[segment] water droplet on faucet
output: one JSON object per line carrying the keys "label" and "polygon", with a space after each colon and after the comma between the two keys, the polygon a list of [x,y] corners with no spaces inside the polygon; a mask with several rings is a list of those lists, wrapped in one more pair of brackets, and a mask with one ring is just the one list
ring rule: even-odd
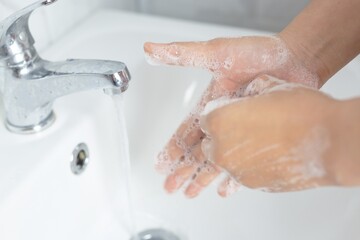
{"label": "water droplet on faucet", "polygon": [[22,41],[24,41],[28,38],[27,37],[25,32],[21,32],[19,35],[19,39]]}
{"label": "water droplet on faucet", "polygon": [[46,0],[41,4],[45,5],[49,5],[57,1],[58,0]]}
{"label": "water droplet on faucet", "polygon": [[13,45],[15,40],[14,39],[12,35],[9,35],[7,39],[7,44],[9,45]]}

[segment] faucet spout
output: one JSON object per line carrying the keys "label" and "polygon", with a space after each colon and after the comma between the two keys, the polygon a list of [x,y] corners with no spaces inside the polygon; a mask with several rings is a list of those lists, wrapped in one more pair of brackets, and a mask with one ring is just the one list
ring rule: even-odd
{"label": "faucet spout", "polygon": [[4,103],[7,119],[6,123],[8,129],[14,132],[29,133],[43,129],[54,121],[54,115],[52,109],[53,102],[58,98],[72,93],[89,90],[102,89],[108,94],[116,94],[124,92],[128,87],[130,79],[130,74],[125,64],[120,62],[101,60],[75,60],[73,59],[62,62],[49,62],[39,58],[26,67],[21,66],[20,68],[16,66],[7,71],[7,79],[14,78],[18,80],[5,82]]}
{"label": "faucet spout", "polygon": [[[121,62],[102,60],[80,60],[70,59],[63,62],[45,62],[44,66],[44,70],[48,73],[45,81],[50,85],[49,88],[53,88],[53,86],[57,86],[49,97],[54,99],[74,92],[97,89],[103,89],[105,93],[120,93],[127,90],[131,76],[125,64]],[[47,85],[42,84],[42,88]]]}

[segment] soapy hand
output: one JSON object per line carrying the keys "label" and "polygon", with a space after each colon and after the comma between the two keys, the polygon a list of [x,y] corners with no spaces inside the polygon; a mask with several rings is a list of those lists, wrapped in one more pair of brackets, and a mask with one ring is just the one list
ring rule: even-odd
{"label": "soapy hand", "polygon": [[[211,162],[205,157],[201,148],[205,136],[200,127],[200,115],[208,102],[221,98],[235,99],[243,97],[245,88],[250,81],[262,74],[268,74],[287,81],[306,85],[314,88],[318,88],[318,79],[317,75],[308,70],[302,62],[287,48],[285,43],[279,37],[241,37],[243,38],[217,39],[205,42],[190,42],[163,44],[145,43],[144,49],[150,63],[204,68],[213,74],[213,79],[211,83],[198,104],[181,125],[160,154],[157,164],[157,169],[168,175],[165,184],[165,189],[169,192],[173,192],[181,188],[185,183],[189,181],[185,191],[186,196],[195,197],[222,172],[220,168]],[[222,196],[226,196],[234,192],[239,185],[237,181],[229,177],[219,187],[218,193]]]}
{"label": "soapy hand", "polygon": [[207,159],[228,172],[237,183],[251,188],[274,192],[295,191],[320,186],[336,184],[331,166],[329,155],[331,156],[331,137],[334,129],[330,123],[334,118],[337,101],[318,91],[295,84],[280,81],[264,75],[251,82],[245,90],[245,94],[253,97],[247,97],[230,102],[226,100],[223,105],[219,102],[208,104],[201,119],[201,126],[207,136],[203,141],[203,148]]}

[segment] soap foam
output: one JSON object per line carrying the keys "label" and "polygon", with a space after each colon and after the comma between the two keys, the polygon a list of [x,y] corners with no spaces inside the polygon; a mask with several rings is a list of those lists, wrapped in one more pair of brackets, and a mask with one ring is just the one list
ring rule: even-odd
{"label": "soap foam", "polygon": [[201,114],[202,116],[206,116],[207,115],[211,112],[217,109],[233,103],[238,102],[247,98],[235,99],[234,99],[226,97],[222,97],[215,100],[211,101],[206,104],[206,106]]}
{"label": "soap foam", "polygon": [[308,87],[298,83],[293,83],[278,79],[272,76],[267,75],[263,75],[250,82],[248,85],[245,90],[244,95],[248,97],[258,96],[269,93],[277,91],[287,91],[295,89],[293,88],[298,88],[300,87],[305,88],[309,88]]}
{"label": "soap foam", "polygon": [[301,176],[303,180],[308,180],[314,178],[319,178],[323,177],[327,174],[323,165],[323,161],[322,157],[324,153],[330,146],[329,135],[328,131],[324,128],[319,126],[313,128],[309,135],[303,141],[298,147],[292,149],[291,154],[296,160],[302,163],[299,168],[292,169],[292,172]]}
{"label": "soap foam", "polygon": [[225,60],[223,65],[224,69],[228,70],[232,69],[234,61],[235,60],[231,57],[227,57]]}
{"label": "soap foam", "polygon": [[241,186],[241,184],[236,180],[230,177],[228,177],[219,185],[218,192],[219,192],[223,194],[223,197],[228,197],[238,191]]}
{"label": "soap foam", "polygon": [[165,65],[160,59],[159,61],[159,56],[155,57],[154,55],[151,55],[147,53],[145,53],[145,59],[147,62],[149,64],[153,66],[158,66]]}
{"label": "soap foam", "polygon": [[[171,144],[166,146],[160,153],[156,164],[156,169],[160,172],[166,174],[170,174],[180,168],[187,166],[194,166],[194,168],[200,167],[202,171],[210,173],[214,171],[212,164],[201,162],[193,156],[194,143],[189,144],[188,142],[194,142],[189,140],[194,137],[199,137],[198,142],[200,143],[203,138],[204,134],[198,134],[199,130],[201,133],[200,124],[200,118],[208,101],[215,99],[236,97],[240,92],[225,90],[220,81],[214,79],[203,95],[198,103],[190,114],[189,114],[181,125],[182,131],[174,134],[170,140]],[[174,146],[184,154],[178,159],[172,159],[169,153]],[[185,125],[186,129],[182,129]]]}
{"label": "soap foam", "polygon": [[[174,173],[178,169],[191,166],[193,167],[200,166],[204,163],[201,163],[201,159],[197,159],[197,158],[194,154],[194,150],[196,146],[189,145],[185,142],[184,137],[180,137],[175,134],[170,141],[183,153],[178,159],[172,159],[169,153],[170,151],[169,147],[166,147],[159,153],[156,164],[156,169],[161,173],[165,174],[169,174]],[[173,148],[174,148],[174,145],[169,145]]]}
{"label": "soap foam", "polygon": [[[281,179],[277,179],[273,182],[269,182],[260,189],[271,192],[288,191],[296,191],[318,186],[317,180],[324,178],[327,173],[323,164],[323,156],[325,152],[330,146],[328,132],[325,128],[317,126],[313,128],[310,132],[299,144],[299,145],[291,149],[288,154],[274,161],[260,165],[248,170],[253,171],[266,167],[266,171],[275,174],[279,174],[279,176],[284,176],[284,173],[290,174],[290,178],[285,177]],[[269,167],[265,165],[269,163]]]}

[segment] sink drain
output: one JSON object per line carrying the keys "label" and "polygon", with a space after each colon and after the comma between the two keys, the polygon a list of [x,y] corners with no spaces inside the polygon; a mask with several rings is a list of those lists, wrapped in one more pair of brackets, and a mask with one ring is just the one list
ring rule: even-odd
{"label": "sink drain", "polygon": [[76,175],[78,175],[84,172],[89,162],[89,151],[87,146],[85,143],[81,143],[77,145],[73,151],[72,156],[71,162],[70,163],[71,171]]}
{"label": "sink drain", "polygon": [[179,240],[181,239],[177,236],[173,234],[173,233],[163,229],[149,229],[139,233],[135,236],[134,236],[129,240]]}

